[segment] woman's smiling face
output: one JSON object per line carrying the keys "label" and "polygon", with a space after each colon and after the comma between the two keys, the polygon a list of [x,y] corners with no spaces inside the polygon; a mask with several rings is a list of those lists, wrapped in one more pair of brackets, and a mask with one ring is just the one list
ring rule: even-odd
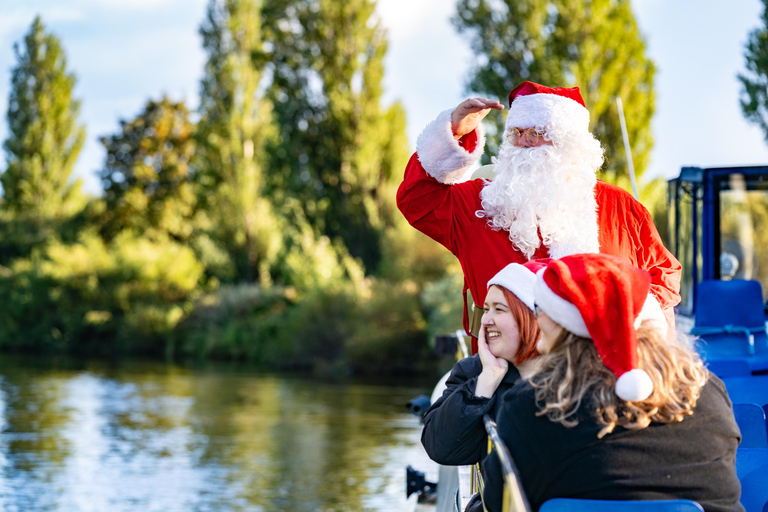
{"label": "woman's smiling face", "polygon": [[489,288],[484,305],[484,313],[482,319],[482,328],[484,329],[487,343],[492,354],[513,363],[520,347],[520,334],[518,325],[512,314],[501,289],[494,285]]}

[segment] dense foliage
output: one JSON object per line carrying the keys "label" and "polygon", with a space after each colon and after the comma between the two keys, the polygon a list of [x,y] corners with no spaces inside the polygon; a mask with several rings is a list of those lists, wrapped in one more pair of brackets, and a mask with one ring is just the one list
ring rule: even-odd
{"label": "dense foliage", "polygon": [[0,183],[3,189],[3,225],[0,229],[0,265],[12,258],[27,255],[34,248],[44,244],[53,237],[65,221],[83,207],[84,199],[80,193],[81,182],[69,180],[85,138],[85,130],[77,121],[80,104],[72,95],[76,77],[66,69],[66,57],[57,38],[47,33],[40,18],[36,17],[23,40],[23,45],[13,45],[18,63],[11,71],[11,87],[6,118],[8,122],[9,135],[3,144],[8,166],[0,176]]}
{"label": "dense foliage", "polygon": [[271,186],[276,193],[298,199],[306,217],[316,234],[341,241],[353,257],[361,259],[367,273],[375,273],[381,261],[381,237],[384,230],[393,225],[396,212],[394,205],[394,186],[407,154],[405,139],[405,117],[403,107],[397,103],[384,110],[381,106],[383,63],[387,45],[383,28],[374,16],[375,1],[370,0],[276,0],[266,4],[264,14],[272,50],[268,55],[273,78],[269,93],[280,135],[270,150]]}
{"label": "dense foliage", "polygon": [[105,166],[99,173],[103,184],[106,209],[101,220],[102,232],[106,239],[110,239],[122,230],[131,229],[140,234],[157,231],[180,241],[190,240],[192,230],[191,222],[196,203],[193,177],[191,173],[191,159],[194,153],[193,133],[195,129],[186,106],[164,97],[159,101],[150,100],[140,114],[133,120],[120,122],[121,128],[118,134],[102,137],[101,141],[107,151]]}

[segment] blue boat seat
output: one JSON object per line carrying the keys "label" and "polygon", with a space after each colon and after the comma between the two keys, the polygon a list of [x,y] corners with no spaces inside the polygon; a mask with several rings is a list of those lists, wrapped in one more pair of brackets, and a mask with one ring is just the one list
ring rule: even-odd
{"label": "blue boat seat", "polygon": [[764,512],[768,503],[768,449],[751,449],[741,448],[737,450],[736,459],[736,467],[742,490],[740,501],[747,512]]}
{"label": "blue boat seat", "polygon": [[733,403],[733,410],[736,422],[742,434],[742,440],[739,448],[761,448],[768,449],[768,430],[766,427],[766,419],[765,412],[761,406],[754,403]]}
{"label": "blue boat seat", "polygon": [[719,377],[748,376],[752,374],[752,371],[749,363],[745,360],[714,359],[707,361],[707,366],[710,371],[711,372]]}
{"label": "blue boat seat", "polygon": [[703,512],[701,505],[694,501],[688,500],[662,500],[640,501],[628,500],[624,501],[616,500],[597,500],[557,498],[548,500],[540,507],[539,512],[640,512],[644,511],[659,512]]}
{"label": "blue boat seat", "polygon": [[748,364],[752,372],[768,370],[768,335],[766,331],[764,305],[761,286],[758,281],[734,279],[729,281],[715,280],[704,280],[697,286],[695,324],[691,333],[700,337],[699,350],[703,358],[711,364],[720,361],[742,361]]}
{"label": "blue boat seat", "polygon": [[732,403],[752,403],[757,404],[765,408],[768,403],[768,375],[751,375],[753,376],[725,377],[721,379],[725,385]]}

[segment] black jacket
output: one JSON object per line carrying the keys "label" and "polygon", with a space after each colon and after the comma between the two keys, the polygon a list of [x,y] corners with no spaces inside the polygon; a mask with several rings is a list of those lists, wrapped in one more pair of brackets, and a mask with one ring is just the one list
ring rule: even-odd
{"label": "black jacket", "polygon": [[483,420],[485,413],[495,417],[500,395],[514,385],[520,378],[519,371],[511,364],[499,387],[492,398],[482,398],[474,395],[477,379],[483,369],[478,354],[461,360],[455,364],[446,383],[447,387],[443,394],[430,408],[425,415],[422,442],[428,455],[436,462],[443,465],[466,465],[478,463],[487,452],[487,438]]}
{"label": "black jacket", "polygon": [[[595,407],[590,401],[584,402],[577,413],[579,425],[571,429],[537,414],[533,388],[524,380],[503,395],[497,417],[499,432],[519,470],[522,485],[533,510],[537,510],[545,500],[557,497],[612,500],[690,499],[699,502],[706,512],[744,512],[739,500],[740,487],[735,468],[735,455],[741,437],[724,384],[715,376],[711,376],[704,387],[693,414],[678,423],[662,424],[654,423],[644,429],[632,431],[619,427],[601,439],[596,437],[601,428],[592,415]],[[483,462],[486,504],[490,512],[501,511],[501,474],[496,457],[488,456]]]}

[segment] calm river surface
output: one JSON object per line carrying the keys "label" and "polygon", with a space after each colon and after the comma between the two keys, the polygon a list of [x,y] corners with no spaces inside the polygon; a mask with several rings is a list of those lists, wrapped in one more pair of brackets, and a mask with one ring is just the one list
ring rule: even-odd
{"label": "calm river surface", "polygon": [[435,472],[419,443],[421,429],[418,419],[408,414],[404,404],[415,395],[432,392],[428,387],[363,384],[335,384],[296,378],[260,375],[233,369],[200,370],[150,363],[80,363],[78,368],[33,364],[27,359],[0,357],[0,510],[7,511],[352,511],[400,511],[409,508],[405,498],[405,467],[410,464],[432,476]]}

